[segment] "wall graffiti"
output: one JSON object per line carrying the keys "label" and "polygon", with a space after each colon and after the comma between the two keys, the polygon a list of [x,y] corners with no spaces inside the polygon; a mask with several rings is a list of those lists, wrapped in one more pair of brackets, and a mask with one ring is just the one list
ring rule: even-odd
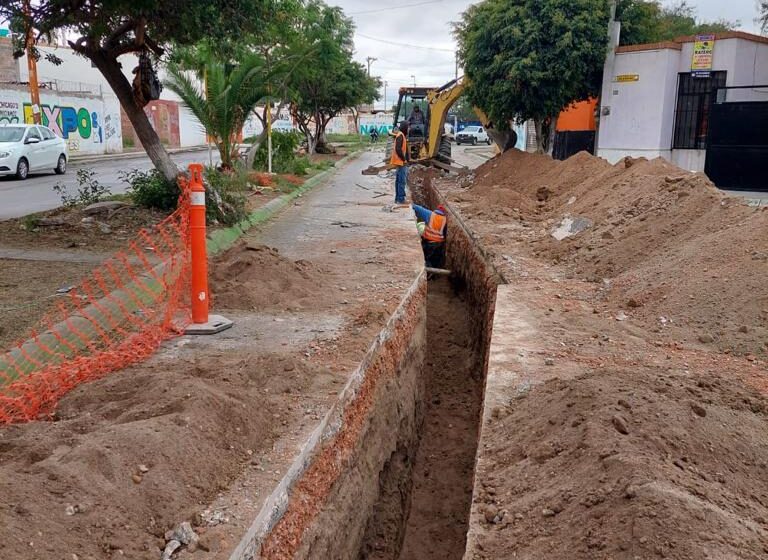
{"label": "wall graffiti", "polygon": [[[48,127],[57,135],[68,140],[71,134],[76,132],[82,139],[91,139],[95,142],[99,143],[103,142],[98,112],[91,112],[88,108],[82,107],[76,109],[70,106],[52,106],[41,104],[42,124]],[[24,103],[24,121],[29,124],[34,123],[32,108],[30,103]]]}
{"label": "wall graffiti", "polygon": [[5,123],[10,124],[19,123],[19,103],[12,101],[8,101],[0,100],[0,123]]}

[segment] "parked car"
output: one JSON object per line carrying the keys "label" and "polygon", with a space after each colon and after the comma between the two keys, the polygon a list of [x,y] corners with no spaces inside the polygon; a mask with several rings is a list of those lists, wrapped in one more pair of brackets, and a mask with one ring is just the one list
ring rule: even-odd
{"label": "parked car", "polygon": [[40,125],[20,124],[1,124],[0,129],[0,176],[9,175],[14,175],[21,180],[25,180],[30,172],[47,171],[53,171],[58,174],[65,174],[67,167],[67,145],[65,140],[55,135],[49,128]]}
{"label": "parked car", "polygon": [[456,134],[456,145],[467,143],[474,145],[481,143],[491,144],[491,140],[483,126],[468,126]]}

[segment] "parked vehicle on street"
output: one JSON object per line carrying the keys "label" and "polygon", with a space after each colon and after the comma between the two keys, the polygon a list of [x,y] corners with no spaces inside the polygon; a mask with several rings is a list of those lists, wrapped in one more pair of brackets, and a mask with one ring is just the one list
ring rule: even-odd
{"label": "parked vehicle on street", "polygon": [[491,140],[483,126],[468,126],[456,134],[456,145],[467,143],[474,145],[480,143],[491,144]]}
{"label": "parked vehicle on street", "polygon": [[55,135],[49,128],[40,125],[24,124],[1,124],[0,129],[0,176],[15,175],[16,179],[25,180],[30,172],[52,171],[58,174],[65,174],[67,167],[67,145],[64,139]]}

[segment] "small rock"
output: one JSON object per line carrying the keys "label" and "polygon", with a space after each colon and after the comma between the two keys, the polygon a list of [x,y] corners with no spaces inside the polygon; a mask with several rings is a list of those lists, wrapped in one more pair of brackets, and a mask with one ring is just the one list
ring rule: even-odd
{"label": "small rock", "polygon": [[549,508],[544,508],[542,511],[542,516],[547,517],[553,517],[557,514],[556,513],[555,511]]}
{"label": "small rock", "polygon": [[332,250],[331,248],[330,253],[333,254],[337,253],[337,250],[333,249]]}
{"label": "small rock", "polygon": [[619,399],[617,403],[620,406],[626,409],[631,410],[632,407],[631,406],[629,402],[624,399]]}
{"label": "small rock", "polygon": [[101,232],[105,234],[110,234],[112,230],[110,226],[108,224],[101,222],[97,222],[98,227]]}
{"label": "small rock", "polygon": [[118,201],[102,201],[89,205],[83,209],[83,213],[90,216],[101,214],[107,214],[130,205],[126,203]]}
{"label": "small rock", "polygon": [[627,314],[623,311],[619,311],[615,317],[616,320],[619,321],[624,321],[628,319],[628,318]]}
{"label": "small rock", "polygon": [[697,403],[691,403],[691,408],[694,413],[698,416],[701,417],[705,417],[707,413],[706,409],[704,407]]}
{"label": "small rock", "polygon": [[626,435],[629,433],[629,430],[627,422],[621,415],[614,415],[612,418],[612,423],[615,429],[620,433]]}
{"label": "small rock", "polygon": [[132,479],[135,484],[140,484],[142,481],[142,476],[139,474],[133,474],[132,477]]}
{"label": "small rock", "polygon": [[294,364],[289,363],[284,365],[284,371],[288,372],[296,370]]}
{"label": "small rock", "polygon": [[149,468],[144,464],[140,464],[139,466],[138,464],[138,469],[141,473],[145,473],[149,472]]}
{"label": "small rock", "polygon": [[81,219],[81,223],[84,224],[92,224],[96,221],[95,218],[91,217],[85,217]]}
{"label": "small rock", "polygon": [[546,366],[553,366],[555,363],[554,359],[552,358],[545,358],[544,362]]}
{"label": "small rock", "polygon": [[634,298],[630,298],[627,302],[627,307],[632,308],[636,308],[640,307],[640,303],[635,299]]}
{"label": "small rock", "polygon": [[628,485],[625,491],[625,498],[630,499],[634,499],[637,495],[637,488],[633,485]]}
{"label": "small rock", "polygon": [[698,336],[698,341],[704,344],[708,344],[714,342],[714,338],[712,335],[708,334],[703,334]]}
{"label": "small rock", "polygon": [[748,327],[745,325],[743,325],[737,330],[741,333],[748,333],[749,331]]}
{"label": "small rock", "polygon": [[68,505],[65,509],[65,513],[67,516],[71,516],[75,515],[78,511],[77,507],[73,505]]}
{"label": "small rock", "polygon": [[176,540],[170,540],[166,545],[162,555],[162,560],[170,560],[175,551],[181,547],[181,543]]}
{"label": "small rock", "polygon": [[67,224],[64,219],[56,217],[43,217],[38,220],[37,223],[38,226],[59,226]]}
{"label": "small rock", "polygon": [[495,518],[498,514],[498,508],[493,505],[488,505],[485,510],[484,515],[486,522],[490,523],[494,523]]}

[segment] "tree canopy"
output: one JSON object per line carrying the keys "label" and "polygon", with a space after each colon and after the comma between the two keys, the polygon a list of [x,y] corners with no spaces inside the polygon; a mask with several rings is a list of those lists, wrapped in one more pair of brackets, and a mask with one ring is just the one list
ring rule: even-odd
{"label": "tree canopy", "polygon": [[660,42],[682,36],[728,31],[739,26],[739,21],[718,20],[714,21],[701,21],[697,19],[696,9],[685,0],[669,6],[663,6],[658,0],[619,0],[617,4],[617,19],[622,24],[620,44],[625,45]]}
{"label": "tree canopy", "polygon": [[758,22],[760,26],[763,33],[768,32],[768,0],[760,0]]}
{"label": "tree canopy", "polygon": [[469,8],[455,26],[455,35],[459,44],[459,55],[470,83],[467,91],[468,101],[484,110],[498,130],[509,129],[511,121],[533,119],[537,128],[540,150],[546,150],[553,134],[556,117],[562,109],[572,103],[598,94],[607,45],[608,0],[486,0]]}
{"label": "tree canopy", "polygon": [[308,0],[297,30],[298,39],[292,48],[296,57],[302,59],[302,64],[296,67],[289,77],[288,93],[291,99],[291,111],[307,141],[308,150],[311,154],[318,145],[323,147],[325,129],[330,120],[345,109],[378,99],[379,80],[368,76],[365,67],[352,59],[354,24],[339,7],[331,7],[319,0]]}

